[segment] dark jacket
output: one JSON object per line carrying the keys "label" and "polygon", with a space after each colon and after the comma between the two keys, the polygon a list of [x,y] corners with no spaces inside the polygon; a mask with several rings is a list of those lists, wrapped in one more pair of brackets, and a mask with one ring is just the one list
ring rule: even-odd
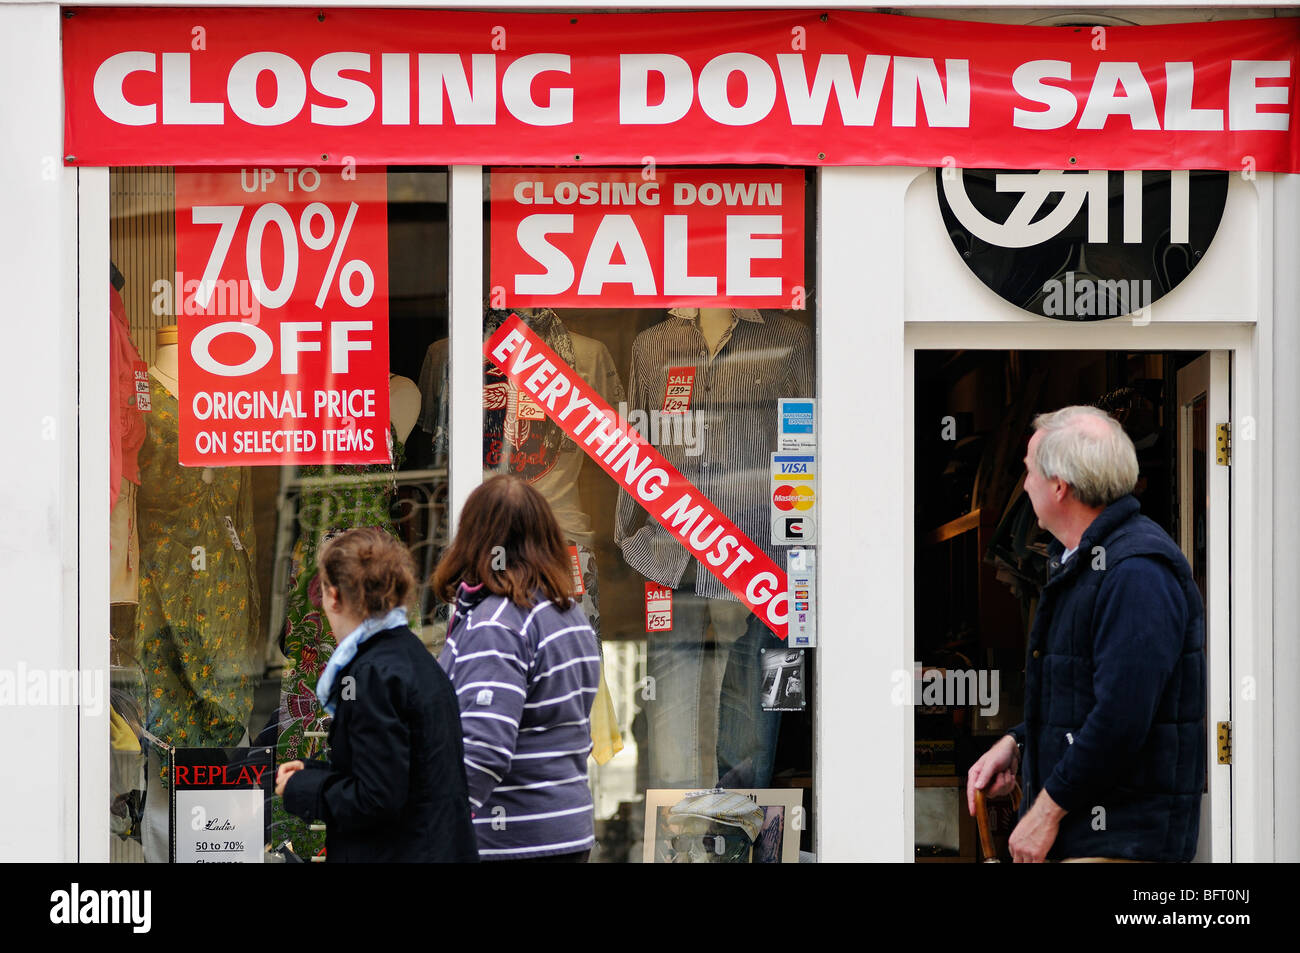
{"label": "dark jacket", "polygon": [[1026,670],[1025,721],[1012,732],[1023,745],[1024,812],[1043,788],[1067,811],[1048,859],[1095,856],[1157,861],[1188,861],[1195,854],[1206,761],[1206,683],[1203,604],[1184,555],[1159,526],[1139,513],[1139,502],[1130,494],[1107,507],[1085,531],[1077,551],[1061,566],[1062,545],[1052,543],[1049,580],[1042,593],[1030,637]]}
{"label": "dark jacket", "polygon": [[287,782],[284,797],[286,811],[307,819],[321,819],[326,825],[326,857],[329,862],[456,862],[478,860],[468,803],[458,704],[449,680],[428,650],[405,626],[377,633],[359,646],[356,657],[341,671],[330,696],[337,709],[329,731],[330,763],[312,762]]}

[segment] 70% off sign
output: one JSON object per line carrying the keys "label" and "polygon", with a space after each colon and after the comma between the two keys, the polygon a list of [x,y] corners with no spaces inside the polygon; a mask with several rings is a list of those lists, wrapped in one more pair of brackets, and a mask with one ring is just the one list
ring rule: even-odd
{"label": "70% off sign", "polygon": [[177,253],[180,339],[180,462],[184,465],[224,465],[388,462],[388,290],[386,180],[383,172],[341,173],[289,168],[176,174]]}

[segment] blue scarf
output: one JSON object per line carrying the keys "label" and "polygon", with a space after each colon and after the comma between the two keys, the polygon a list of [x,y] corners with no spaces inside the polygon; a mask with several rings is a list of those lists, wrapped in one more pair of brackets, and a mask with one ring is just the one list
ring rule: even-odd
{"label": "blue scarf", "polygon": [[405,609],[399,607],[391,610],[387,615],[370,617],[364,621],[340,642],[331,656],[323,672],[317,682],[316,695],[322,706],[331,716],[335,714],[336,706],[328,701],[335,681],[340,671],[350,663],[356,655],[360,645],[379,632],[407,625],[408,621]]}

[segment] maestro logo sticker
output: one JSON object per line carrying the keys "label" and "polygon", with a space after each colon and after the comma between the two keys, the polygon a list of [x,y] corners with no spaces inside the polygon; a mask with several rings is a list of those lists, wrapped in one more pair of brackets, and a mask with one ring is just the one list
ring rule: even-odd
{"label": "maestro logo sticker", "polygon": [[1031,313],[1061,320],[1094,321],[1141,312],[1182,282],[1205,255],[1222,219],[1228,187],[1227,171],[1042,171],[940,169],[936,177],[939,204],[948,235],[968,268],[990,289],[1009,302]]}

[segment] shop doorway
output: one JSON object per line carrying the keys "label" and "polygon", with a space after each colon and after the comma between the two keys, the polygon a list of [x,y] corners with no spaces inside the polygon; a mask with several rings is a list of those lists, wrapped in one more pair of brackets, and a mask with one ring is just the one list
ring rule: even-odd
{"label": "shop doorway", "polygon": [[[1219,351],[915,350],[914,355],[914,738],[915,758],[914,845],[918,861],[978,862],[989,853],[966,809],[965,777],[972,762],[1023,716],[1024,656],[1046,564],[1049,535],[1039,526],[1023,487],[1023,461],[1034,415],[1071,404],[1097,405],[1120,420],[1137,448],[1140,476],[1135,492],[1143,511],[1181,545],[1206,606],[1207,715],[1205,776],[1197,860],[1231,860],[1231,766],[1217,763],[1216,723],[1230,720],[1228,467],[1216,452],[1216,424],[1229,420],[1229,354]],[[988,841],[994,854],[1003,851],[1016,817],[1009,803],[990,804]]]}

